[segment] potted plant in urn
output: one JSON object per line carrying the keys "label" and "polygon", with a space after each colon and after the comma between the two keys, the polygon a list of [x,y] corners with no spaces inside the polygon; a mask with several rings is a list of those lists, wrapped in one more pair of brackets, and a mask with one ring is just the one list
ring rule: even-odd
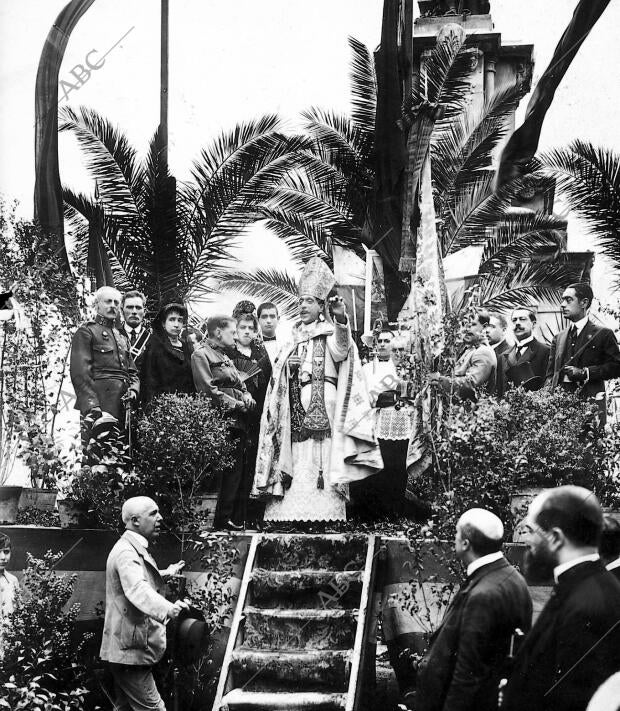
{"label": "potted plant in urn", "polygon": [[229,436],[229,424],[225,411],[213,405],[210,399],[204,395],[166,394],[154,399],[138,422],[137,433],[138,448],[134,455],[136,482],[140,482],[142,491],[153,497],[158,503],[164,519],[171,528],[184,529],[198,518],[203,518],[202,527],[207,528],[212,524],[221,479],[231,465],[232,443]]}

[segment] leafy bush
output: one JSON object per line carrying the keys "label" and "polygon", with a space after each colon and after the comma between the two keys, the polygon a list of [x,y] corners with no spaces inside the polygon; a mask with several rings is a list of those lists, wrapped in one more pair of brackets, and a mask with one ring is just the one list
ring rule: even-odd
{"label": "leafy bush", "polygon": [[136,479],[131,486],[152,497],[157,501],[165,521],[170,526],[183,526],[191,516],[191,504],[194,497],[216,486],[220,477],[225,475],[232,463],[231,456],[235,442],[231,439],[228,418],[223,410],[214,406],[208,397],[201,395],[168,394],[155,398],[137,424],[139,449],[135,456]]}
{"label": "leafy bush", "polygon": [[482,398],[476,403],[467,403],[452,407],[441,432],[432,436],[432,445],[435,456],[433,479],[436,519],[441,522],[447,538],[452,538],[457,516],[474,505],[493,510],[510,529],[511,522],[507,518],[510,494],[517,489],[528,487],[549,487],[572,483],[584,486],[595,492],[605,505],[613,504],[617,485],[614,462],[620,443],[618,426],[608,427],[604,433],[593,429],[593,405],[561,390],[529,392],[519,388],[509,392],[504,400],[498,401],[493,398]]}
{"label": "leafy bush", "polygon": [[81,659],[86,639],[76,643],[74,629],[79,607],[75,604],[65,609],[73,593],[76,575],[66,576],[59,575],[52,570],[63,555],[49,552],[40,560],[27,553],[27,564],[22,582],[23,590],[17,597],[14,611],[9,617],[3,633],[4,657],[0,666],[0,687],[3,691],[0,706],[14,710],[34,711],[40,709],[55,711],[82,710],[87,692],[83,685],[85,674]]}
{"label": "leafy bush", "polygon": [[17,220],[14,209],[0,200],[0,283],[6,286],[13,285],[16,300],[20,305],[20,319],[6,322],[0,352],[0,400],[4,406],[1,412],[2,424],[0,431],[0,482],[10,474],[16,456],[20,456],[30,468],[33,486],[53,487],[58,475],[67,464],[54,440],[57,414],[65,405],[62,386],[68,360],[72,334],[85,313],[83,282],[76,269],[71,275],[61,268],[58,256],[49,240],[34,224]]}

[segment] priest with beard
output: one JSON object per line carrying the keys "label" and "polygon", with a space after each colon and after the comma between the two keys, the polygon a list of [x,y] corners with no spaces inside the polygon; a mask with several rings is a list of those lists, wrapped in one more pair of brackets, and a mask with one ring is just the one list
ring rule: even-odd
{"label": "priest with beard", "polygon": [[322,260],[315,257],[308,261],[300,279],[299,290],[299,319],[288,342],[284,343],[275,362],[262,416],[253,495],[266,500],[265,521],[331,521],[346,520],[346,506],[349,496],[349,483],[370,476],[383,468],[366,386],[343,300],[336,295],[329,298],[335,283],[334,275]]}
{"label": "priest with beard", "polygon": [[620,585],[599,558],[598,547],[603,527],[602,509],[595,495],[583,487],[563,486],[542,492],[530,505],[525,524],[527,550],[525,562],[526,577],[531,584],[543,584],[551,579],[555,583],[549,600],[515,658],[512,673],[503,692],[502,711],[519,711],[526,709],[541,711],[584,711],[597,688],[609,677],[620,669]]}

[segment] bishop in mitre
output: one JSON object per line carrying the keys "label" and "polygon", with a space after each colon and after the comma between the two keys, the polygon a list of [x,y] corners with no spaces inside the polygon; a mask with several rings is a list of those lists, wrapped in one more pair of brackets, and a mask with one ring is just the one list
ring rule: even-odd
{"label": "bishop in mitre", "polygon": [[261,421],[259,444],[253,495],[267,499],[265,521],[330,521],[345,520],[349,483],[363,479],[381,470],[383,464],[374,431],[374,421],[364,378],[356,347],[353,341],[344,303],[340,297],[328,298],[335,284],[334,275],[320,258],[312,258],[305,267],[299,283],[299,321],[293,329],[290,340],[283,345],[275,361]]}

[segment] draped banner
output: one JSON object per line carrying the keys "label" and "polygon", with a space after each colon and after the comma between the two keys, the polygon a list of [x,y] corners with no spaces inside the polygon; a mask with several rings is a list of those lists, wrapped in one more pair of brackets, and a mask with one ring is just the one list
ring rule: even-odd
{"label": "draped banner", "polygon": [[71,0],[59,14],[46,39],[40,58],[36,80],[35,95],[35,170],[34,215],[44,231],[54,236],[57,253],[63,258],[68,270],[68,261],[64,244],[64,227],[62,189],[60,180],[58,156],[58,90],[59,72],[69,38],[79,20],[93,4],[95,0]]}
{"label": "draped banner", "polygon": [[549,65],[541,77],[529,101],[524,122],[513,134],[502,152],[496,178],[496,191],[520,175],[521,167],[534,157],[537,150],[543,123],[547,112],[554,98],[555,92],[582,44],[608,5],[611,0],[580,0],[569,24],[559,42]]}
{"label": "draped banner", "polygon": [[[413,353],[424,374],[434,370],[436,359],[444,349],[444,336],[443,319],[447,304],[447,295],[437,232],[432,190],[430,157],[428,153],[422,167],[420,177],[420,225],[417,232],[416,265],[410,297],[411,329]],[[432,425],[432,413],[437,396],[425,385],[416,396],[413,431],[409,444],[407,456],[407,470],[408,474],[407,495],[410,499],[415,495],[416,481],[430,466],[431,456],[426,446],[426,434]]]}

